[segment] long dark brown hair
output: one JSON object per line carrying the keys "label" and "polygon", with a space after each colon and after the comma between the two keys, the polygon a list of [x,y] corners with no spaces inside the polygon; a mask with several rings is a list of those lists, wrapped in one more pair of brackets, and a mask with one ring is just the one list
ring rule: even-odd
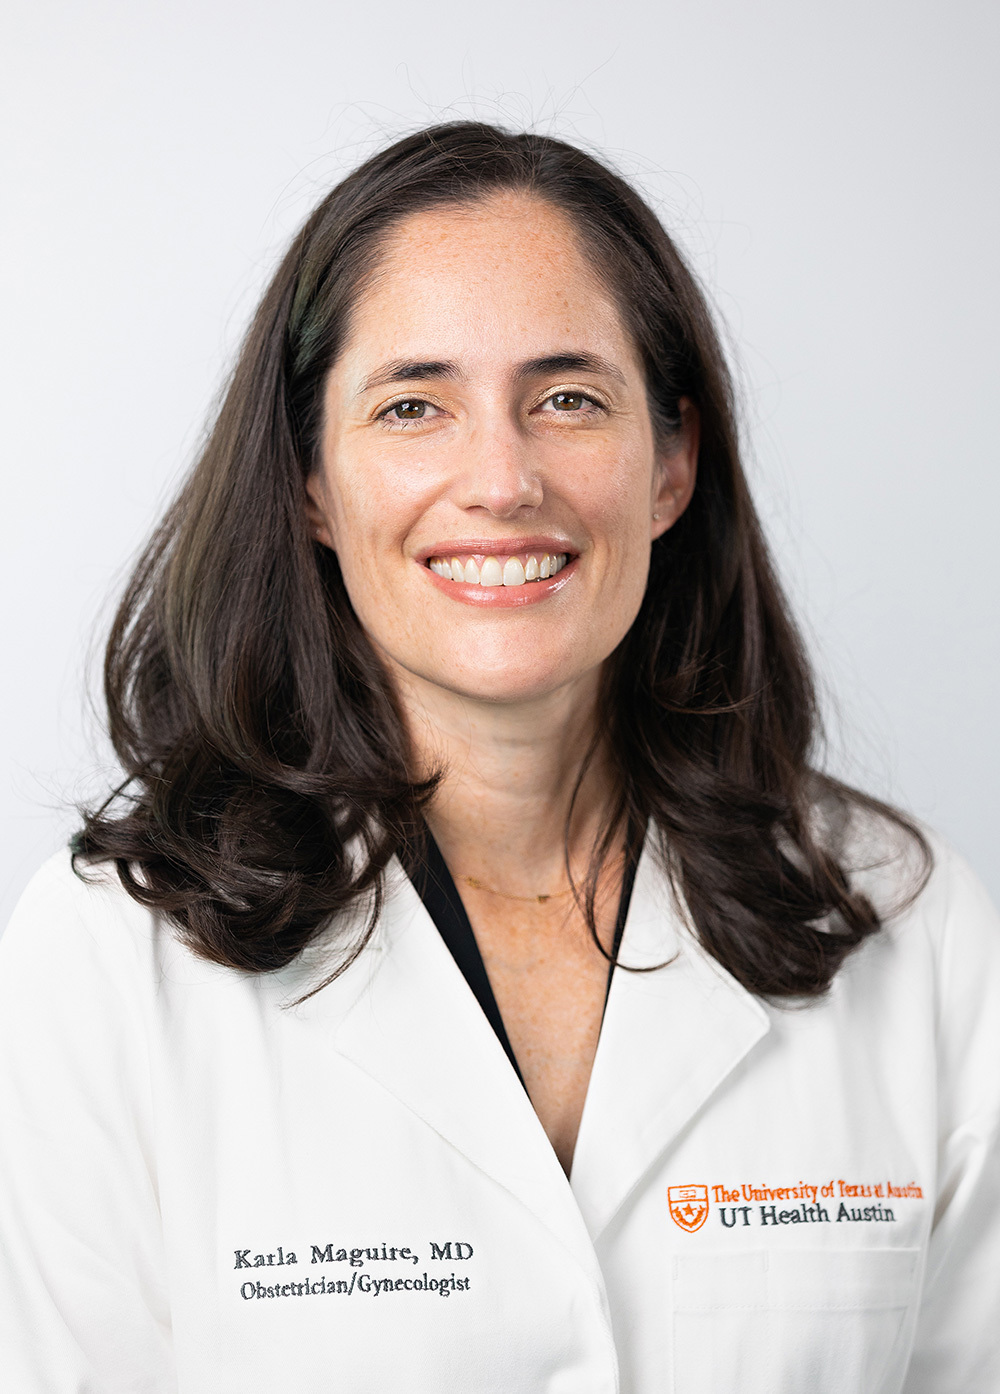
{"label": "long dark brown hair", "polygon": [[694,401],[702,421],[697,486],[684,516],[653,544],[647,591],[634,626],[605,665],[602,722],[619,789],[586,884],[585,908],[595,939],[594,902],[600,867],[618,838],[639,838],[651,819],[702,944],[739,982],[762,996],[809,996],[824,992],[847,954],[880,927],[879,911],[852,883],[836,826],[858,810],[876,815],[917,849],[925,879],[931,856],[920,831],[903,815],[814,769],[819,717],[807,658],[775,575],[740,465],[731,382],[704,297],[654,213],[628,184],[594,157],[559,140],[475,123],[451,123],[419,131],[369,159],[325,198],[293,241],[252,323],[204,453],[136,567],[113,625],[104,668],[110,731],[125,777],[109,799],[85,816],[73,850],[86,861],[111,860],[130,895],[170,917],[194,952],[219,963],[257,972],[283,968],[337,915],[368,897],[378,915],[383,872],[392,855],[410,846],[436,781],[412,779],[404,727],[387,678],[352,609],[335,556],[307,532],[305,480],[316,465],[323,385],[389,231],[409,213],[511,190],[540,197],[569,216],[642,354],[654,427],[665,438],[678,428],[680,397]]}

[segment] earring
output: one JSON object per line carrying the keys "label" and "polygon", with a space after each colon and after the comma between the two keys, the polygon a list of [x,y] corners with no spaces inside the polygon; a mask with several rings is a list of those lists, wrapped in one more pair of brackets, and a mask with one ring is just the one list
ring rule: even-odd
{"label": "earring", "polygon": [[654,512],[651,517],[655,520],[659,520],[660,516],[658,512]]}

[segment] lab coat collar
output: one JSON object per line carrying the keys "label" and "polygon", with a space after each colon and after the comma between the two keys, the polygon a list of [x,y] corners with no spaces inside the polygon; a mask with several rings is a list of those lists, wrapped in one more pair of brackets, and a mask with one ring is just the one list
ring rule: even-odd
{"label": "lab coat collar", "polygon": [[411,884],[396,861],[389,866],[384,908],[376,932],[361,960],[377,957],[377,965],[357,963],[368,984],[345,1015],[335,1036],[335,1048],[531,1210],[595,1277],[597,1273],[593,1243],[651,1166],[768,1030],[768,1016],[759,1003],[697,946],[652,849],[655,833],[649,832],[638,866],[620,951],[620,963],[655,970],[644,973],[615,970],[583,1115],[569,1183],[528,1099],[497,1038]]}
{"label": "lab coat collar", "polygon": [[[688,924],[686,911],[658,859],[655,828],[650,827],[638,866],[616,972],[613,979],[576,1147],[571,1175],[572,1187],[591,1236],[595,1241],[653,1163],[666,1151],[738,1065],[769,1030],[769,1016],[759,1002],[702,949]],[[628,972],[624,966],[652,968],[649,972]]]}
{"label": "lab coat collar", "polygon": [[338,1052],[386,1089],[473,1163],[520,1200],[576,1257],[592,1279],[599,1280],[596,1256],[569,1183],[522,1086],[494,1032],[408,878],[395,861],[388,870],[385,903],[375,936],[362,957],[374,954],[380,960],[367,986],[345,1015],[333,1041]]}

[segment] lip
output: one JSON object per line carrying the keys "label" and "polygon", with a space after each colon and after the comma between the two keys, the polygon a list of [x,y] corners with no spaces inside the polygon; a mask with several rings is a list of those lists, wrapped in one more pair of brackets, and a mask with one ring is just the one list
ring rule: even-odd
{"label": "lip", "polygon": [[551,553],[568,553],[574,560],[579,554],[579,549],[574,547],[568,539],[554,535],[539,535],[527,536],[451,539],[422,548],[414,554],[416,560],[425,566],[431,557],[449,557],[462,554],[511,555],[523,552],[547,551]]}
{"label": "lip", "polygon": [[[483,586],[452,581],[439,576],[425,564],[419,568],[431,584],[450,599],[475,607],[511,609],[539,603],[555,594],[572,580],[579,565],[579,556],[575,554],[555,577],[512,586]],[[467,542],[457,546],[452,542],[450,555],[463,551],[473,551]],[[513,550],[508,542],[499,550],[494,539],[488,555],[500,551]],[[537,545],[524,547],[519,544],[517,550],[547,550]],[[439,556],[442,552],[432,551],[427,556]]]}

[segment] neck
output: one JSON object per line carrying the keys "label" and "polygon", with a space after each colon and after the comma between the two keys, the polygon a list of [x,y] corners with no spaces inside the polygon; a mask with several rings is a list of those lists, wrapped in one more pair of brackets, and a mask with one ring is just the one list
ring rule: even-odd
{"label": "neck", "polygon": [[555,893],[566,886],[566,825],[572,801],[573,815],[569,831],[569,855],[575,881],[582,882],[613,793],[607,750],[599,744],[583,775],[575,801],[573,793],[597,729],[597,695],[599,675],[595,672],[564,688],[532,700],[510,704],[482,702],[402,676],[397,683],[416,771],[422,776],[439,769],[444,775],[425,817],[454,875],[476,877],[487,885],[519,897]]}

